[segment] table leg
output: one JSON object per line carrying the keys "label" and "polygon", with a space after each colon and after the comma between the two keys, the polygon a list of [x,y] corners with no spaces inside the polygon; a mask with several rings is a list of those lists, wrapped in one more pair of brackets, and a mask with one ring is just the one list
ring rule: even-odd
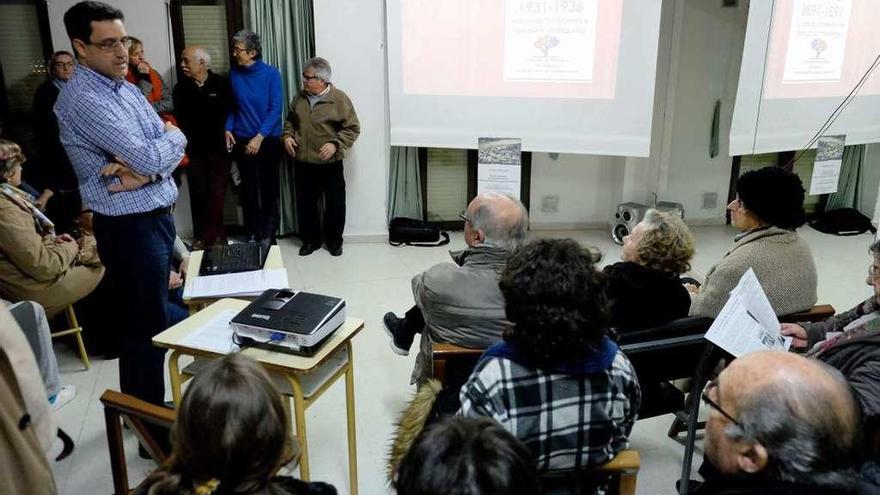
{"label": "table leg", "polygon": [[182,384],[180,371],[179,368],[179,359],[182,354],[179,350],[174,350],[169,357],[169,375],[172,392],[172,400],[176,407],[180,405]]}
{"label": "table leg", "polygon": [[350,491],[351,495],[357,495],[358,491],[357,466],[356,437],[355,405],[354,398],[354,377],[353,352],[350,340],[346,342],[348,357],[348,368],[345,374],[347,424],[349,464],[350,482]]}
{"label": "table leg", "polygon": [[306,408],[305,401],[299,381],[298,376],[286,374],[285,377],[290,384],[293,392],[295,424],[296,422],[296,432],[300,446],[301,453],[300,464],[300,478],[305,481],[310,481],[308,450],[308,444],[305,420],[305,410]]}

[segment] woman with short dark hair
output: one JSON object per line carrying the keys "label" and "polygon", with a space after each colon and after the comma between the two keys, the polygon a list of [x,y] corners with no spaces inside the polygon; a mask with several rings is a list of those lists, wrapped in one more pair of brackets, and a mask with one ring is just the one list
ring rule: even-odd
{"label": "woman with short dark hair", "polygon": [[462,416],[490,416],[523,442],[535,457],[538,471],[570,469],[598,466],[609,461],[628,446],[627,438],[635,421],[641,398],[638,382],[629,360],[607,336],[609,318],[604,276],[595,269],[596,256],[572,240],[537,240],[520,249],[510,258],[501,278],[500,287],[505,299],[506,318],[514,325],[504,334],[504,342],[488,348],[460,393]]}
{"label": "woman with short dark hair", "polygon": [[240,201],[243,210],[245,231],[254,241],[262,241],[265,248],[274,243],[280,217],[279,207],[281,147],[280,137],[282,128],[281,120],[283,107],[282,80],[279,70],[263,61],[260,35],[248,30],[241,30],[232,37],[233,53],[236,64],[230,69],[229,78],[235,106],[228,115],[225,128],[226,148],[232,153],[240,174],[242,190]]}
{"label": "woman with short dark hair", "polygon": [[444,495],[456,493],[474,495],[533,495],[539,493],[537,477],[533,458],[525,446],[493,420],[486,418],[467,418],[452,416],[427,426],[419,435],[402,460],[393,483],[398,495]]}
{"label": "woman with short dark hair", "polygon": [[809,246],[795,231],[806,222],[803,206],[805,192],[799,177],[778,167],[768,167],[744,173],[738,180],[736,186],[737,196],[727,207],[731,215],[731,223],[742,231],[735,239],[733,248],[706,274],[706,281],[700,288],[688,286],[692,298],[690,314],[715,318],[726,302],[730,292],[749,268],[753,269],[776,314],[781,316],[807,310],[816,303],[817,276],[815,264]]}
{"label": "woman with short dark hair", "polygon": [[150,475],[135,492],[142,495],[221,495],[225,494],[248,495],[260,494],[283,495],[336,495],[336,490],[328,484],[304,482],[290,477],[276,477],[279,468],[299,456],[298,447],[291,440],[281,397],[260,365],[252,359],[234,352],[211,362],[194,378],[184,394],[171,435],[172,452],[165,464]]}

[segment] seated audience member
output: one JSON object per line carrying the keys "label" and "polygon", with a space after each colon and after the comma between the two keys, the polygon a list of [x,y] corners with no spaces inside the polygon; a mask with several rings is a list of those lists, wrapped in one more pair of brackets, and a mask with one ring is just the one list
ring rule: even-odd
{"label": "seated audience member", "polygon": [[765,351],[746,355],[732,362],[707,389],[703,396],[710,409],[706,427],[704,451],[709,474],[703,483],[690,493],[695,495],[732,494],[835,494],[854,493],[857,476],[854,468],[860,443],[859,413],[850,389],[840,373],[826,365],[794,354],[778,351]]}
{"label": "seated audience member", "polygon": [[37,206],[56,222],[59,231],[67,233],[79,211],[81,202],[78,181],[63,146],[60,142],[58,124],[53,109],[61,89],[73,74],[75,63],[72,53],[65,51],[57,51],[52,56],[49,63],[49,79],[40,85],[35,92],[33,105],[34,123],[34,131],[39,151],[40,164],[39,173],[43,190],[36,200]]}
{"label": "seated audience member", "polygon": [[856,307],[820,322],[795,324],[791,323],[782,323],[781,328],[782,333],[793,337],[792,350],[809,350],[807,355],[823,361],[842,372],[852,387],[868,425],[874,428],[880,418],[880,241],[875,241],[868,250],[872,255],[872,264],[869,265],[867,283],[874,287],[874,294]]}
{"label": "seated audience member", "polygon": [[465,214],[464,236],[467,248],[450,254],[454,262],[438,264],[412,278],[412,289],[416,305],[401,318],[390,312],[384,315],[384,328],[392,339],[390,343],[393,351],[401,355],[407,355],[417,333],[422,333],[420,348],[410,382],[421,384],[432,376],[432,342],[450,343],[472,348],[485,348],[501,340],[502,332],[510,325],[504,314],[504,301],[498,286],[499,275],[512,252],[523,243],[528,225],[528,215],[522,204],[513,198],[495,193],[482,193],[472,200]]}
{"label": "seated audience member", "polygon": [[139,88],[162,120],[175,122],[172,115],[173,107],[172,93],[161,77],[146,60],[142,41],[131,36],[131,44],[129,50],[129,57],[128,72],[125,79]]}
{"label": "seated audience member", "polygon": [[611,326],[620,331],[637,330],[658,326],[678,318],[687,317],[691,298],[678,277],[690,269],[690,261],[694,254],[694,242],[691,233],[680,217],[649,208],[644,218],[624,240],[622,261],[607,266],[602,270],[608,280],[607,294],[610,302]]}
{"label": "seated audience member", "polygon": [[0,398],[0,453],[0,494],[19,494],[34,493],[38,489],[47,494],[57,493],[52,471],[47,460],[47,454],[51,449],[58,430],[56,416],[46,399],[44,388],[34,357],[23,334],[5,306],[0,303]]}
{"label": "seated audience member", "polygon": [[172,451],[168,461],[144,481],[134,492],[146,495],[208,494],[223,495],[275,494],[280,495],[337,494],[333,487],[324,483],[309,483],[289,477],[275,476],[279,469],[298,455],[298,448],[288,434],[288,422],[279,392],[275,389],[266,373],[256,361],[241,354],[233,353],[212,361],[194,378],[184,394],[171,435]]}
{"label": "seated audience member", "polygon": [[61,385],[57,361],[52,344],[50,327],[44,309],[39,304],[32,301],[24,301],[13,304],[0,300],[8,309],[25,336],[36,360],[49,402],[55,409],[59,409],[73,400],[76,394],[76,389],[74,385]]}
{"label": "seated audience member", "polygon": [[535,457],[539,472],[599,466],[609,461],[628,446],[628,436],[636,419],[641,399],[638,381],[629,360],[607,336],[609,318],[604,276],[595,269],[595,256],[572,240],[536,240],[516,251],[509,260],[500,281],[507,317],[513,326],[504,333],[504,341],[489,348],[477,364],[470,378],[460,391],[461,415],[491,417],[525,444]]}
{"label": "seated audience member", "polygon": [[732,224],[742,231],[735,239],[733,248],[706,274],[705,284],[698,288],[688,284],[692,298],[690,314],[715,318],[727,300],[729,293],[748,269],[752,268],[777,315],[786,315],[807,310],[816,303],[817,276],[815,264],[809,246],[795,231],[805,223],[804,200],[804,189],[798,176],[777,167],[768,167],[747,172],[738,179],[736,186],[737,196],[728,206]]}
{"label": "seated audience member", "polygon": [[479,495],[533,495],[539,492],[534,460],[524,445],[494,421],[487,418],[449,417],[425,428],[412,445],[399,466],[393,485],[398,495],[439,495],[456,494]]}
{"label": "seated audience member", "polygon": [[43,306],[49,318],[91,293],[103,277],[104,269],[98,256],[94,237],[86,236],[75,240],[67,234],[55,235],[54,225],[36,206],[32,196],[18,188],[21,181],[21,169],[25,159],[17,144],[0,139],[0,296],[13,301],[32,300]]}

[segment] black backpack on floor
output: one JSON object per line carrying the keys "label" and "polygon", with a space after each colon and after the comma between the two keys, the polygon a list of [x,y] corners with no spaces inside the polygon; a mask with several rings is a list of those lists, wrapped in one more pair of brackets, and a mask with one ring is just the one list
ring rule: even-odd
{"label": "black backpack on floor", "polygon": [[433,247],[448,244],[450,240],[447,232],[441,230],[437,225],[419,220],[402,217],[396,217],[391,220],[389,227],[389,243],[394,246],[408,245],[410,246]]}
{"label": "black backpack on floor", "polygon": [[810,226],[821,232],[841,236],[845,236],[858,235],[868,231],[876,234],[876,229],[871,223],[870,219],[856,209],[848,208],[842,208],[825,212],[817,215],[814,219],[809,222]]}

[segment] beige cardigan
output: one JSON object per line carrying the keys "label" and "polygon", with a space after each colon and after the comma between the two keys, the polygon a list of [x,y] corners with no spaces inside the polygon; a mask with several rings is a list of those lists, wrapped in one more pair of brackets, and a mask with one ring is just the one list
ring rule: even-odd
{"label": "beige cardigan", "polygon": [[697,294],[693,294],[689,315],[716,317],[726,302],[730,292],[749,267],[753,269],[773,308],[777,315],[786,315],[809,309],[817,302],[817,276],[816,267],[809,246],[797,233],[775,227],[765,229],[749,232],[738,239],[724,257],[707,273],[705,282]]}

